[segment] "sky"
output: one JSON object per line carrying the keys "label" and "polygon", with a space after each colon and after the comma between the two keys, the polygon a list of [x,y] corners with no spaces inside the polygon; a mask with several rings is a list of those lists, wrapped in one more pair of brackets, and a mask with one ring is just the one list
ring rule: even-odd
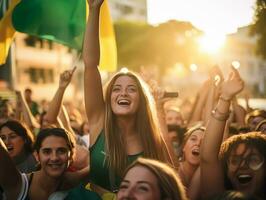
{"label": "sky", "polygon": [[156,24],[167,21],[171,19],[174,19],[182,21],[189,21],[196,27],[203,31],[207,34],[217,34],[224,35],[230,33],[236,32],[238,27],[244,26],[250,24],[252,21],[254,13],[254,9],[256,0],[148,0],[148,22],[152,24]]}

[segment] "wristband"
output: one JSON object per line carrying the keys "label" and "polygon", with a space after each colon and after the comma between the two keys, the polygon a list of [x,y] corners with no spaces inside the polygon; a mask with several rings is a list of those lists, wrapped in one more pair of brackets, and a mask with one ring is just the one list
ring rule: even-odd
{"label": "wristband", "polygon": [[233,98],[223,97],[222,95],[218,98],[223,101],[230,102],[232,99]]}
{"label": "wristband", "polygon": [[225,121],[229,118],[230,112],[226,113],[221,113],[216,107],[213,111],[212,109],[211,115],[213,118],[219,121]]}

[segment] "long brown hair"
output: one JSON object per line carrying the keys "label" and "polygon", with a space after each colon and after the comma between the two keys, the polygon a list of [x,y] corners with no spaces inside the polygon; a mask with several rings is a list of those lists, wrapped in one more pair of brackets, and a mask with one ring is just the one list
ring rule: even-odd
{"label": "long brown hair", "polygon": [[121,76],[127,76],[132,78],[136,82],[138,89],[140,97],[140,101],[138,109],[136,115],[136,123],[135,125],[137,134],[141,140],[141,143],[143,147],[143,156],[149,158],[159,160],[165,162],[172,162],[165,143],[161,134],[154,100],[149,90],[148,86],[139,76],[132,72],[118,72],[110,81],[107,85],[105,92],[105,146],[107,154],[107,158],[109,166],[113,170],[120,175],[128,165],[127,159],[126,146],[123,136],[117,125],[116,121],[116,117],[112,111],[111,104],[111,94],[113,86],[117,78]]}

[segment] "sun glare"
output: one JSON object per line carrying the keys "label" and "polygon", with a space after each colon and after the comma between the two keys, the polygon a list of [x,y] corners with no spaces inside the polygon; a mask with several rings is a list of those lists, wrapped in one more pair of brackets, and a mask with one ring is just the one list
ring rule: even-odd
{"label": "sun glare", "polygon": [[207,34],[199,38],[199,41],[200,49],[204,52],[212,54],[217,53],[221,48],[224,44],[225,40],[225,36],[223,35],[209,35]]}

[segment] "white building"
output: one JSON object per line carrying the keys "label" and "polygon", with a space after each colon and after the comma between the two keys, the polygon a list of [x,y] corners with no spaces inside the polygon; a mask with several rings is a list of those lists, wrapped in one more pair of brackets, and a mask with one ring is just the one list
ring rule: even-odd
{"label": "white building", "polygon": [[108,0],[111,14],[113,21],[123,20],[136,21],[147,22],[147,0]]}
{"label": "white building", "polygon": [[226,71],[227,71],[232,62],[235,61],[239,62],[240,66],[239,70],[248,87],[262,94],[266,91],[266,61],[256,54],[257,36],[252,36],[250,33],[250,26],[238,28],[237,32],[227,36],[227,41],[224,49],[220,57],[220,66],[226,66]]}

